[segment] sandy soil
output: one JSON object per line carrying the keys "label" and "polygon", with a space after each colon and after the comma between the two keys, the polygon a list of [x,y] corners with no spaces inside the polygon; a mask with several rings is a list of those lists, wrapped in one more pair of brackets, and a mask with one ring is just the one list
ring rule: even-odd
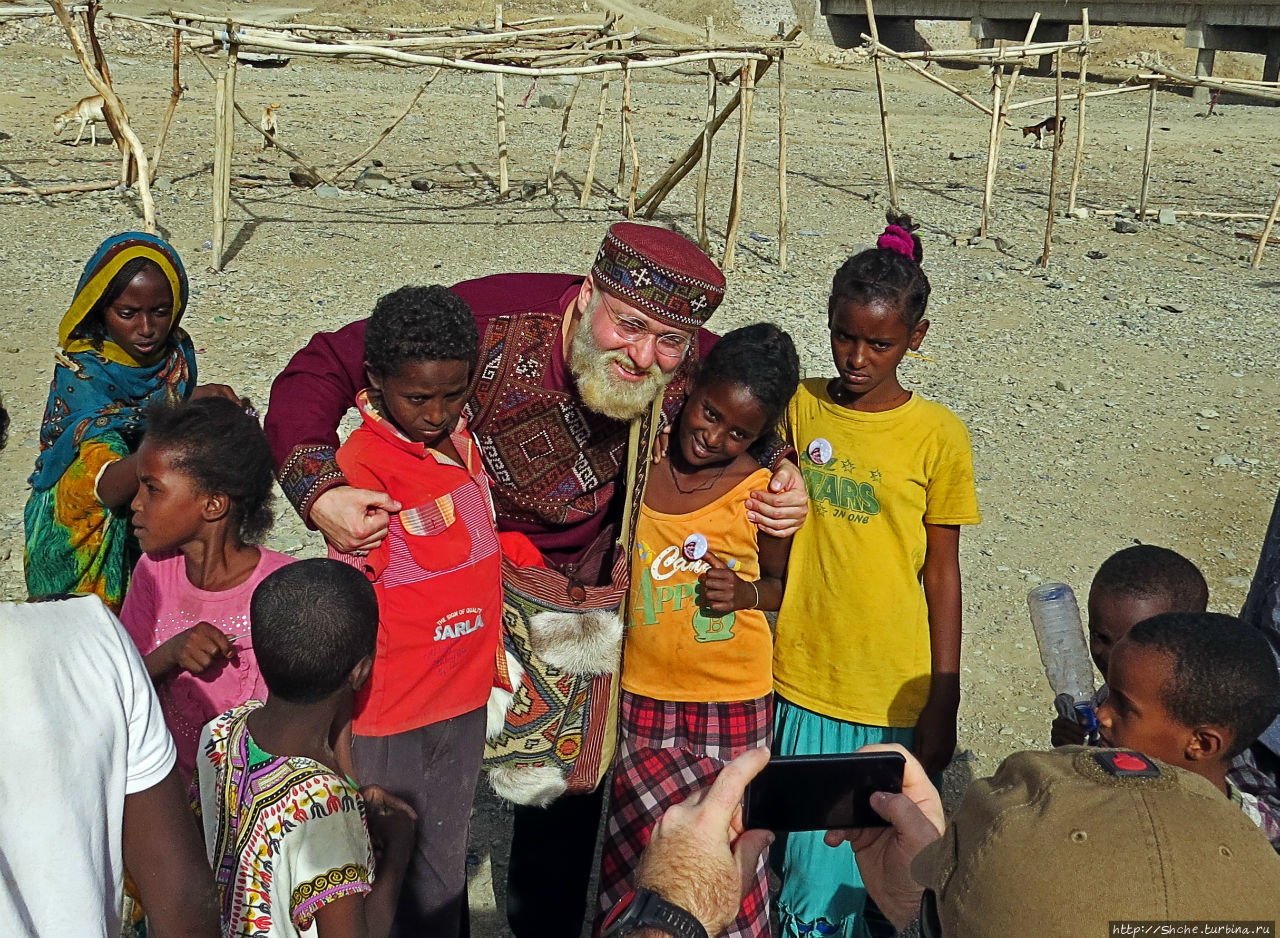
{"label": "sandy soil", "polygon": [[[1280,477],[1274,327],[1280,253],[1255,272],[1242,259],[1253,245],[1233,236],[1259,224],[1189,218],[1121,235],[1108,218],[1058,219],[1051,263],[1039,269],[1050,156],[1009,135],[1001,160],[992,230],[998,239],[975,248],[987,124],[984,116],[906,72],[888,70],[901,201],[923,224],[934,298],[924,355],[905,367],[910,386],[953,407],[971,428],[985,522],[964,536],[966,638],[960,750],[952,784],[989,771],[1011,750],[1047,744],[1050,700],[1025,612],[1024,593],[1034,583],[1064,578],[1083,593],[1096,566],[1112,551],[1140,540],[1179,549],[1206,570],[1216,610],[1239,610]],[[289,161],[238,126],[232,259],[221,274],[209,268],[212,85],[194,62],[185,62],[188,91],[178,111],[157,193],[161,226],[186,259],[194,293],[188,318],[205,380],[227,382],[265,404],[271,379],[311,334],[364,316],[377,296],[406,282],[452,282],[497,271],[585,269],[605,227],[618,216],[601,186],[586,210],[578,207],[596,85],[583,89],[592,104],[575,110],[564,174],[554,197],[539,194],[561,119],[558,109],[517,106],[528,86],[507,81],[515,198],[497,199],[490,81],[446,73],[376,155],[389,188],[351,189],[356,167],[331,198],[289,186]],[[825,295],[835,266],[882,228],[885,184],[871,72],[852,55],[811,47],[789,63],[791,262],[785,273],[776,266],[776,92],[770,78],[758,93],[751,131],[745,220],[727,302],[712,324],[722,330],[767,317],[793,331],[809,374],[830,373],[824,326]],[[133,194],[1,198],[0,387],[13,417],[10,445],[0,459],[0,598],[21,597],[22,508],[50,372],[55,329],[86,257],[103,237],[140,223]],[[1151,202],[1159,208],[1265,211],[1276,187],[1275,114],[1265,107],[1228,106],[1212,119],[1187,98],[1168,94],[1158,100]],[[52,139],[51,117],[89,92],[77,65],[47,23],[0,27],[0,183],[111,179],[117,151]],[[417,72],[295,58],[285,70],[240,70],[239,99],[249,109],[279,101],[283,137],[323,166],[344,163],[402,109],[421,79]],[[1137,201],[1146,111],[1144,94],[1092,101],[1080,204],[1118,210]],[[634,94],[643,188],[701,130],[704,80],[650,73],[637,77]],[[109,28],[106,48],[139,132],[153,140],[168,96],[168,51],[146,32]],[[502,934],[485,876],[501,880],[505,814],[487,799],[478,807],[475,851],[477,934]],[[718,249],[727,212],[733,133],[717,140],[711,196]],[[271,546],[303,556],[322,549],[282,501]],[[332,4],[308,18],[343,10],[382,22],[406,22],[406,4]],[[685,184],[663,205],[662,219],[691,231],[694,188]],[[613,185],[619,156],[615,116],[606,135],[597,183]],[[985,96],[986,79],[976,71],[948,71],[948,79]],[[1052,82],[1024,76],[1019,97],[1051,95]],[[527,2],[507,6],[511,19],[556,6]],[[460,0],[454,19],[491,13]],[[431,180],[430,192],[410,189],[411,179]],[[549,81],[532,96],[565,92]]]}

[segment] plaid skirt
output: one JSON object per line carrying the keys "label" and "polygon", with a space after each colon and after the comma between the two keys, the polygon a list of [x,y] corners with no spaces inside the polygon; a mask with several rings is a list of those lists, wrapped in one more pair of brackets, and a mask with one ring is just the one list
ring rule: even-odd
{"label": "plaid skirt", "polygon": [[[741,702],[699,703],[661,701],[624,691],[621,695],[619,721],[621,739],[614,767],[606,832],[601,861],[599,907],[593,934],[599,936],[604,916],[632,890],[634,871],[658,820],[669,807],[710,786],[724,764],[752,748],[769,747],[772,734],[772,696]],[[744,898],[737,917],[724,933],[729,938],[768,938],[770,933],[768,917],[769,903],[766,858],[762,856],[754,889]]]}

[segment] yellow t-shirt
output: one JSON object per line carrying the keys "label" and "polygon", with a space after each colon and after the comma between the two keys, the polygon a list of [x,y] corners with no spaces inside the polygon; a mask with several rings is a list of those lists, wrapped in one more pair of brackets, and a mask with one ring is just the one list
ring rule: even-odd
{"label": "yellow t-shirt", "polygon": [[763,611],[739,610],[720,616],[708,615],[697,605],[697,579],[710,567],[705,560],[687,561],[681,550],[688,535],[699,532],[707,539],[708,549],[731,566],[738,575],[751,582],[759,578],[758,536],[756,526],[747,520],[745,503],[751,491],[767,488],[771,472],[761,468],[714,502],[696,511],[680,515],[664,514],[642,505],[633,548],[630,605],[621,682],[625,690],[659,700],[689,702],[721,702],[751,700],[768,695],[772,689],[771,662],[772,637]]}
{"label": "yellow t-shirt", "polygon": [[[857,412],[834,403],[827,392],[828,378],[805,380],[788,406],[788,436],[797,449],[810,500],[810,515],[793,541],[774,648],[774,688],[788,700],[825,716],[876,726],[913,727],[928,697],[931,667],[928,612],[920,575],[926,553],[925,523],[945,525],[975,524],[980,521],[973,476],[971,446],[965,425],[946,407],[915,395],[899,408],[879,413]],[[815,439],[828,441],[830,456],[820,465],[811,455]]]}

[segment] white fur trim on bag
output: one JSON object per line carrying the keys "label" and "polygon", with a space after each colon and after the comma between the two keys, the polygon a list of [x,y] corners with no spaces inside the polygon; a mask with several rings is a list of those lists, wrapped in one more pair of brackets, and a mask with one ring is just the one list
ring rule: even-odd
{"label": "white fur trim on bag", "polygon": [[524,677],[524,669],[520,662],[509,650],[505,650],[507,671],[513,690],[508,691],[498,686],[493,687],[487,703],[486,740],[493,740],[500,736],[504,730],[505,720]]}
{"label": "white fur trim on bag", "polygon": [[532,650],[547,664],[568,674],[589,675],[612,673],[619,666],[623,624],[617,612],[609,610],[591,610],[582,613],[542,611],[529,619],[529,637]]}
{"label": "white fur trim on bag", "polygon": [[565,776],[554,766],[494,766],[487,771],[490,786],[497,795],[517,804],[541,807],[545,807],[566,791],[567,787]]}

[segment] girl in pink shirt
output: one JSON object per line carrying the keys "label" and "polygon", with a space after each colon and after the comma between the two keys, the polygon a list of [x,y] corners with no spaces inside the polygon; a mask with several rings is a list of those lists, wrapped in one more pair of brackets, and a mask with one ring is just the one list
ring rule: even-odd
{"label": "girl in pink shirt", "polygon": [[206,721],[250,699],[265,699],[266,692],[251,645],[248,614],[251,595],[260,581],[293,558],[256,546],[272,525],[272,459],[267,440],[256,419],[228,399],[205,397],[152,413],[138,455],[139,489],[132,503],[134,531],[145,554],[138,562],[121,613],[122,622],[142,654],[177,746],[179,770],[188,782],[193,774],[199,735]]}

